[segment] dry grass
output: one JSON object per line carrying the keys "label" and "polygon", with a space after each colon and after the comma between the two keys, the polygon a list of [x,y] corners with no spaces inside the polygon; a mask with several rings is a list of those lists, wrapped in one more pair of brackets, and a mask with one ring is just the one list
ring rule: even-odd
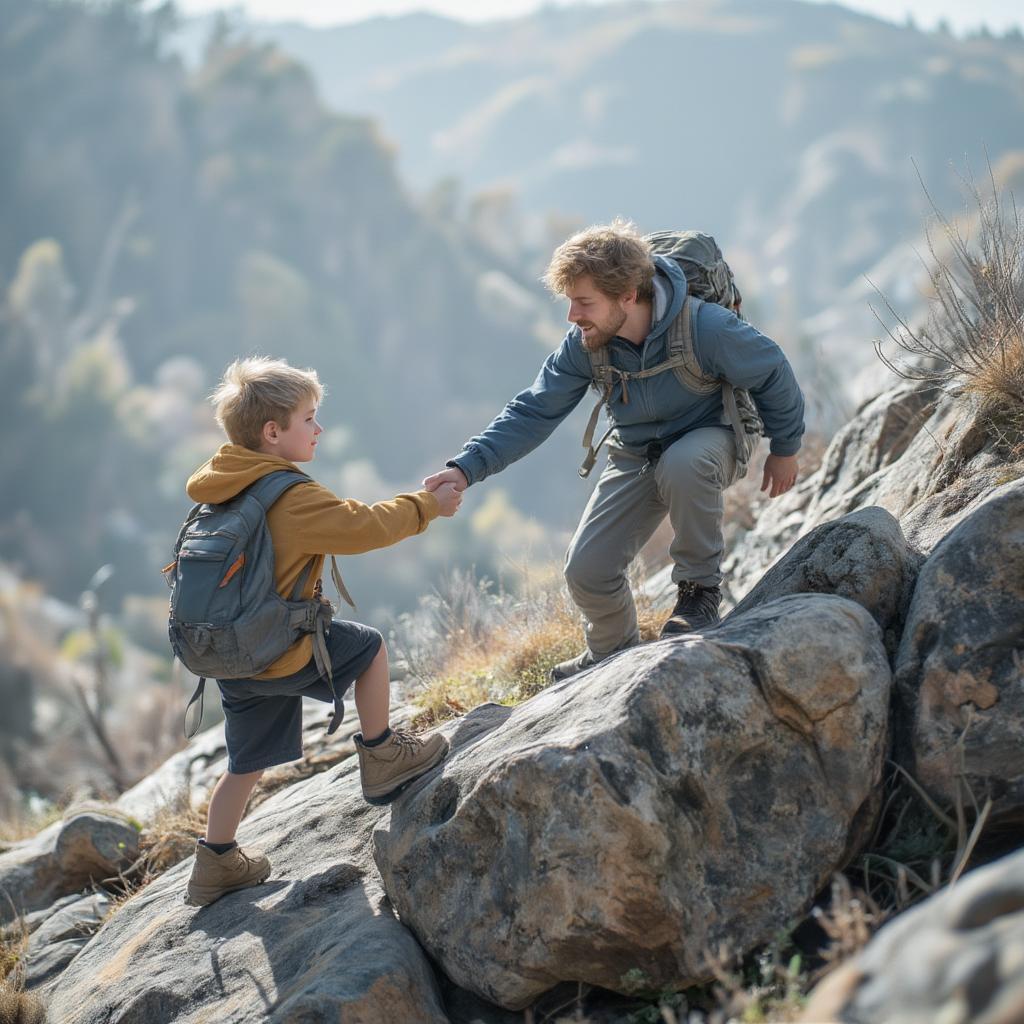
{"label": "dry grass", "polygon": [[9,812],[0,822],[0,852],[12,844],[34,837],[37,833],[62,817],[65,810],[58,804],[44,803],[36,807],[28,807],[11,805]]}
{"label": "dry grass", "polygon": [[891,359],[876,342],[876,351],[890,369],[907,378],[933,381],[938,387],[955,383],[979,402],[989,430],[1000,446],[1014,458],[1024,457],[1024,227],[1012,193],[1004,201],[990,167],[988,193],[983,195],[971,179],[963,182],[972,208],[964,222],[974,225],[978,236],[972,241],[969,230],[943,216],[929,197],[949,258],[940,257],[931,235],[927,235],[930,260],[926,265],[933,295],[927,326],[913,330],[886,299],[885,304],[897,323],[896,330],[886,330],[901,355]]}
{"label": "dry grass", "polygon": [[24,956],[28,941],[28,931],[21,917],[0,929],[0,1024],[41,1024],[45,1019],[45,1010],[41,1001],[33,995],[24,992]]}
{"label": "dry grass", "polygon": [[43,1003],[35,996],[12,986],[5,982],[0,982],[0,1024],[45,1024],[46,1018],[46,1011]]}
{"label": "dry grass", "polygon": [[[446,630],[438,637],[431,663],[416,672],[423,682],[414,699],[419,711],[412,724],[418,729],[427,728],[445,720],[462,715],[482,703],[495,702],[513,706],[535,695],[549,685],[549,672],[554,665],[583,651],[585,643],[581,619],[562,584],[560,574],[553,569],[527,577],[523,592],[515,601],[503,594],[494,594],[486,608],[471,601],[440,598],[448,609],[459,608],[458,616],[445,616]],[[641,594],[636,594],[641,641],[655,639],[665,617]],[[479,595],[489,593],[484,581],[476,581],[471,588]],[[468,593],[469,587],[464,580],[461,585]]]}

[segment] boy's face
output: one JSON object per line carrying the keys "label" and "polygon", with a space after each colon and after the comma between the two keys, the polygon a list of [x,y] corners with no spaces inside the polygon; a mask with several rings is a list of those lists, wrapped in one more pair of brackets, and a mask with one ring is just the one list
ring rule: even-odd
{"label": "boy's face", "polygon": [[292,414],[287,427],[283,428],[273,420],[264,425],[263,440],[260,450],[268,454],[272,454],[296,463],[311,461],[314,457],[317,440],[323,429],[316,419],[318,408],[314,401],[308,400],[300,404]]}

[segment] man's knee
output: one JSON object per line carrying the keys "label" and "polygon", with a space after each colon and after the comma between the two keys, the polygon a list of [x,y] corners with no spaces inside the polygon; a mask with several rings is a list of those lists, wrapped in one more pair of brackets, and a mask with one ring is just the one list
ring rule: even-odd
{"label": "man's knee", "polygon": [[605,590],[615,577],[615,571],[609,567],[609,559],[601,557],[601,553],[596,545],[583,543],[573,545],[567,553],[564,568],[564,574],[570,593],[591,592]]}

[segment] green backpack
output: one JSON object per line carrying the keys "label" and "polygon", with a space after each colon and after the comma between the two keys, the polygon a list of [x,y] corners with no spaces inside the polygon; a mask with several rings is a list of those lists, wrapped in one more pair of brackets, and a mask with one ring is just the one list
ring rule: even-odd
{"label": "green backpack", "polygon": [[698,394],[710,394],[721,388],[724,408],[736,438],[737,479],[746,475],[750,460],[764,431],[762,420],[748,391],[731,385],[727,380],[707,376],[694,355],[692,321],[701,302],[710,301],[731,308],[739,303],[740,295],[731,271],[713,237],[697,231],[676,232],[664,231],[647,236],[652,252],[675,260],[683,270],[688,284],[688,294],[677,317],[670,326],[667,337],[668,358],[656,366],[633,372],[620,370],[610,364],[608,345],[589,353],[595,388],[601,395],[591,414],[583,439],[587,454],[578,472],[581,477],[587,477],[595,464],[598,451],[616,427],[612,424],[595,446],[593,440],[601,408],[609,405],[614,384],[622,384],[624,402],[628,402],[628,381],[652,377],[669,370],[674,372],[681,386]]}

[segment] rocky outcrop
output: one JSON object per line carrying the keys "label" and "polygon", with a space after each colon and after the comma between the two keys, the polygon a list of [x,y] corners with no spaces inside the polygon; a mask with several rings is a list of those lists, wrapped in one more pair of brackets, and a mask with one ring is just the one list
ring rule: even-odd
{"label": "rocky outcrop", "polygon": [[904,382],[866,404],[830,443],[820,467],[786,494],[764,506],[754,528],[741,538],[723,564],[732,599],[738,601],[750,590],[775,561],[801,537],[822,524],[872,505],[886,509],[898,520],[909,545],[918,552],[927,553],[1007,478],[1007,460],[987,427],[984,413],[966,395],[923,382]]}
{"label": "rocky outcrop", "polygon": [[403,919],[455,983],[509,1009],[521,1008],[561,980],[577,980],[615,990],[680,988],[708,977],[704,953],[723,943],[747,951],[807,907],[817,890],[861,842],[872,821],[886,743],[890,673],[878,626],[860,606],[835,596],[798,595],[770,602],[699,638],[678,638],[626,652],[512,710],[489,707],[470,714],[456,733],[455,751],[442,772],[394,807],[389,826],[375,834],[376,858],[388,893]]}
{"label": "rocky outcrop", "polygon": [[85,945],[101,925],[112,906],[112,900],[103,891],[71,898],[48,916],[31,935],[25,954],[26,969],[25,988],[38,988],[52,982]]}
{"label": "rocky outcrop", "polygon": [[275,870],[266,885],[228,896],[202,911],[182,903],[191,859],[168,871],[114,913],[66,969],[49,995],[50,1018],[63,1024],[91,1024],[100,1020],[125,1024],[203,1024],[212,1020],[298,1024],[327,1020],[351,1024],[392,1021],[443,1024],[445,1016],[431,966],[415,940],[395,916],[381,888],[370,855],[370,834],[388,812],[365,804],[360,793],[356,763],[352,759],[272,795],[243,822],[239,839],[270,851]]}
{"label": "rocky outcrop", "polygon": [[17,844],[0,855],[0,893],[5,895],[0,901],[0,923],[11,921],[15,916],[50,907],[59,897],[78,892],[90,883],[100,884],[107,880],[116,879],[118,872],[130,866],[138,856],[138,830],[128,821],[99,812],[87,811],[53,824],[31,839]]}
{"label": "rocky outcrop", "polygon": [[732,612],[736,616],[778,597],[799,593],[828,593],[852,599],[866,609],[882,629],[885,646],[891,657],[895,654],[914,587],[920,558],[908,546],[897,521],[885,509],[870,507],[847,515],[836,521],[823,524],[801,539],[762,578]]}
{"label": "rocky outcrop", "polygon": [[964,876],[960,881],[885,926],[859,955],[839,968],[814,991],[801,1019],[811,1024],[875,1024],[882,1021],[898,1021],[902,1024],[1014,1024],[1024,1017],[1024,850]]}
{"label": "rocky outcrop", "polygon": [[960,788],[965,781],[978,805],[991,796],[993,819],[1024,824],[1024,538],[1024,478],[1000,487],[938,545],[922,568],[896,662],[899,717],[898,754],[915,776],[943,806],[953,806],[958,794],[966,807],[972,806],[971,796]]}

